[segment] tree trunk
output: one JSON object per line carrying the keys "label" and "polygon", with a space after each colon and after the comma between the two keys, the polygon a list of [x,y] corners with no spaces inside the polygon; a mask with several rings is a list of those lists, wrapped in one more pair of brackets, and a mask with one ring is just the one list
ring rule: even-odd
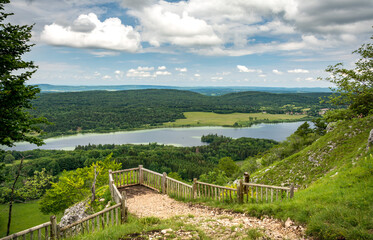
{"label": "tree trunk", "polygon": [[5,235],[9,235],[11,223],[12,211],[12,207],[14,199],[14,195],[15,187],[17,181],[21,173],[22,166],[24,158],[25,157],[22,157],[19,166],[18,171],[16,175],[16,177],[13,183],[12,188],[9,205],[9,213],[8,217],[7,234]]}
{"label": "tree trunk", "polygon": [[96,167],[98,166],[95,166],[94,169],[94,179],[93,181],[91,190],[92,194],[91,202],[94,202],[96,198],[95,193],[95,188],[97,175],[98,173],[96,171]]}

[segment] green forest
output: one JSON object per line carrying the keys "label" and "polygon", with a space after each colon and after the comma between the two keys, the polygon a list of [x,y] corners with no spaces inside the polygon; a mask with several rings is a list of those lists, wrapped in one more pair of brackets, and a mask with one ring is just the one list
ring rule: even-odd
{"label": "green forest", "polygon": [[[229,157],[235,161],[242,161],[248,157],[256,155],[269,149],[278,143],[274,140],[262,139],[244,138],[234,139],[222,136],[212,135],[202,136],[202,141],[210,143],[209,145],[194,147],[179,147],[160,145],[153,143],[146,145],[99,145],[77,146],[74,151],[52,150],[34,150],[21,152],[17,151],[7,151],[0,152],[0,162],[6,163],[6,167],[0,170],[0,192],[0,202],[8,202],[10,182],[18,168],[17,161],[23,157],[25,157],[22,171],[24,180],[33,176],[44,169],[45,173],[51,176],[57,176],[65,170],[68,171],[90,166],[94,163],[103,159],[110,154],[117,163],[121,163],[123,168],[131,168],[140,165],[157,172],[164,172],[169,173],[173,172],[185,180],[190,181],[195,178],[215,167],[221,158]],[[30,198],[19,194],[18,201],[30,200]],[[23,181],[19,181],[20,187]]]}
{"label": "green forest", "polygon": [[45,117],[53,124],[40,126],[47,133],[46,137],[79,132],[96,132],[126,130],[157,127],[167,122],[172,122],[176,120],[185,118],[183,112],[211,112],[223,114],[234,113],[255,113],[264,111],[268,113],[284,113],[288,112],[301,113],[303,109],[308,109],[307,114],[311,116],[318,116],[319,109],[331,106],[327,104],[320,104],[320,97],[329,96],[329,93],[284,93],[280,94],[260,92],[248,92],[232,93],[219,96],[206,96],[195,92],[164,89],[146,89],[148,90],[106,91],[72,92],[64,93],[41,93],[38,99],[33,100],[34,109],[31,113],[36,117]]}

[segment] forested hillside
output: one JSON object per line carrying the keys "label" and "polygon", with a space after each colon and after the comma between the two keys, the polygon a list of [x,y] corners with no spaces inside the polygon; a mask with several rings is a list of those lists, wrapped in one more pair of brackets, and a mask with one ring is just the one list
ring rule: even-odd
{"label": "forested hillside", "polygon": [[183,112],[197,111],[221,113],[231,113],[235,112],[246,113],[260,112],[265,111],[269,113],[302,112],[305,108],[311,116],[317,115],[320,108],[327,107],[329,105],[319,103],[319,98],[328,95],[328,93],[279,94],[259,92],[248,92],[234,93],[213,97],[187,91],[150,89],[148,90],[134,90],[110,92],[106,91],[96,91],[42,94],[33,103],[35,109],[32,113],[36,116],[44,116],[54,124],[42,127],[48,133],[56,135],[64,133],[82,131],[105,131],[124,130],[156,126],[166,122],[170,122],[184,118]]}

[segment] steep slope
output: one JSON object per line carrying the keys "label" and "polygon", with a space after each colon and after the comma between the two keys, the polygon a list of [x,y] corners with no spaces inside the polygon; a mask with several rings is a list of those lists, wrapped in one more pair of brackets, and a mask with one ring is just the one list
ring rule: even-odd
{"label": "steep slope", "polygon": [[261,216],[268,215],[284,219],[290,218],[296,221],[307,225],[307,234],[313,236],[317,239],[373,239],[373,162],[372,149],[367,149],[367,141],[370,131],[373,127],[373,116],[340,122],[335,125],[334,129],[305,149],[254,174],[252,178],[261,183],[276,184],[276,185],[294,183],[301,187],[291,201],[280,202],[272,204],[255,204],[240,206],[239,209],[248,212],[252,215]]}
{"label": "steep slope", "polygon": [[309,146],[303,150],[287,158],[257,172],[252,177],[253,180],[258,182],[276,185],[289,185],[292,183],[301,187],[305,187],[316,180],[321,178],[330,172],[337,172],[339,168],[347,164],[353,163],[366,152],[367,139],[370,131],[373,127],[373,115],[366,118],[340,122],[335,124],[332,130]]}

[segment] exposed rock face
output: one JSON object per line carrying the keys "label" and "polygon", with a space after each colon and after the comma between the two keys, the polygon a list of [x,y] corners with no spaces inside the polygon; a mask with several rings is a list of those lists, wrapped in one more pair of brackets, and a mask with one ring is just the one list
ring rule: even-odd
{"label": "exposed rock face", "polygon": [[367,151],[373,144],[373,128],[370,132],[368,139],[367,147]]}
{"label": "exposed rock face", "polygon": [[326,132],[328,133],[333,130],[336,124],[336,122],[332,122],[328,123],[328,124],[326,128]]}
{"label": "exposed rock face", "polygon": [[64,215],[61,219],[61,221],[59,224],[60,227],[63,227],[71,224],[88,216],[85,212],[87,208],[87,202],[85,201],[78,203],[69,208],[65,210]]}

